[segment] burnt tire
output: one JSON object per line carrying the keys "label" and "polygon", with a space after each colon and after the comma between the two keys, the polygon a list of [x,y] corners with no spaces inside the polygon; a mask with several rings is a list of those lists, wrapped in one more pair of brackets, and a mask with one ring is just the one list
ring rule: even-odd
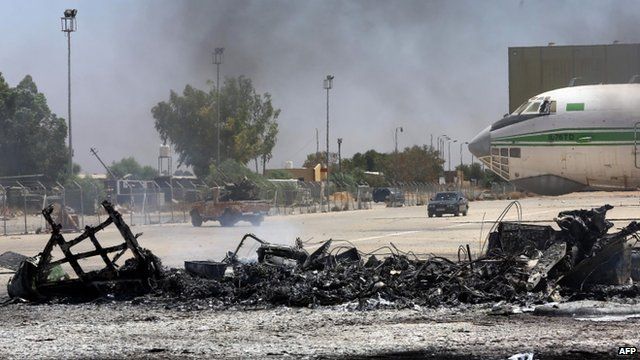
{"label": "burnt tire", "polygon": [[200,215],[197,211],[193,211],[195,212],[191,212],[191,222],[194,227],[199,227],[202,225],[203,221],[202,217]]}

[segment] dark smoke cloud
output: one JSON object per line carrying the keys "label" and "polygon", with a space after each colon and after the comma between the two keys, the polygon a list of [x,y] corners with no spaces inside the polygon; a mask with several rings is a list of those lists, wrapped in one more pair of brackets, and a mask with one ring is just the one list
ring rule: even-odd
{"label": "dark smoke cloud", "polygon": [[[146,164],[155,165],[158,142],[149,108],[168,97],[169,89],[181,91],[187,82],[203,89],[216,74],[210,56],[214,47],[225,46],[224,76],[245,75],[253,79],[258,91],[271,93],[277,107],[281,108],[281,133],[271,166],[278,167],[287,159],[300,165],[306,153],[315,152],[315,128],[320,128],[321,150],[325,147],[325,96],[321,80],[328,74],[336,75],[331,93],[331,149],[336,150],[336,138],[342,137],[344,156],[371,148],[386,152],[393,149],[393,131],[397,125],[406,128],[399,138],[400,146],[429,143],[429,135],[448,134],[464,142],[508,110],[507,48],[511,46],[587,44],[640,41],[637,29],[640,5],[632,1],[166,1],[61,2],[0,2],[0,11],[6,15],[0,27],[0,71],[13,86],[26,74],[31,74],[48,99],[53,111],[66,118],[66,42],[59,28],[59,17],[65,7],[78,7],[79,32],[73,34],[73,123],[76,160],[88,171],[103,171],[87,150],[95,145],[108,162],[132,155]],[[459,161],[458,145],[453,147],[452,162]]]}

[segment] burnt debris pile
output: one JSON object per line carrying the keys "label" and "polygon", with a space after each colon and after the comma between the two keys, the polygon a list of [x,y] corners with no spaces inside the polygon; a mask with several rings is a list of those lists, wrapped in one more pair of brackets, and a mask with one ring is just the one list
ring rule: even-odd
{"label": "burnt debris pile", "polygon": [[[208,298],[215,299],[223,304],[308,306],[356,303],[362,308],[381,303],[397,307],[472,304],[504,301],[517,304],[530,304],[593,296],[601,298],[609,295],[636,296],[640,293],[632,281],[640,281],[634,275],[636,258],[632,245],[635,241],[640,225],[634,221],[617,232],[607,233],[613,224],[606,220],[606,212],[613,207],[606,205],[597,209],[561,212],[555,220],[560,230],[545,226],[501,221],[489,235],[486,254],[473,260],[468,247],[461,247],[457,262],[436,255],[421,259],[392,247],[390,256],[382,258],[362,253],[352,245],[333,246],[331,239],[309,254],[298,240],[295,246],[272,245],[249,233],[241,240],[236,250],[221,262],[198,261],[185,263],[185,271],[172,269],[160,283],[159,295],[185,300]],[[246,264],[237,260],[236,254],[249,238],[259,242],[258,262]]]}
{"label": "burnt debris pile", "polygon": [[[310,253],[299,239],[291,246],[272,244],[250,234],[244,236],[235,249],[221,261],[185,261],[185,269],[165,269],[161,271],[154,255],[138,246],[136,239],[110,204],[104,203],[110,219],[96,227],[88,227],[82,235],[72,241],[65,241],[54,224],[52,237],[41,255],[24,261],[8,287],[14,296],[31,299],[91,292],[98,295],[149,294],[143,299],[161,301],[179,305],[202,301],[222,306],[274,306],[281,305],[299,307],[353,304],[359,308],[370,308],[380,305],[397,307],[430,306],[507,302],[513,304],[531,304],[582,298],[633,297],[640,295],[640,289],[633,283],[639,281],[639,257],[633,248],[640,225],[634,221],[616,232],[609,232],[613,225],[606,218],[606,213],[613,207],[606,205],[597,209],[561,212],[555,220],[560,230],[556,230],[551,226],[502,221],[497,222],[488,237],[486,253],[474,259],[468,246],[460,247],[457,260],[434,256],[421,257],[402,251],[391,245],[387,255],[364,253],[348,242],[326,241]],[[111,223],[117,226],[126,241],[122,246],[102,248],[94,234]],[[107,266],[100,271],[85,272],[74,265],[78,259],[87,256],[101,256]],[[95,245],[96,250],[75,255],[67,252],[69,248],[87,238]],[[239,250],[257,241],[256,260],[248,261],[238,257]],[[115,263],[119,256],[109,257],[107,253],[130,250],[135,256],[119,268]],[[69,263],[76,274],[76,279],[70,280],[63,274],[53,270],[63,263]],[[56,245],[63,250],[65,258],[51,261],[50,248]]]}
{"label": "burnt debris pile", "polygon": [[[160,282],[163,295],[184,300],[213,297],[227,304],[250,305],[275,305],[300,306],[335,305],[354,301],[365,307],[373,302],[385,301],[399,307],[418,305],[426,306],[451,305],[507,300],[511,302],[526,301],[529,294],[516,290],[526,279],[520,275],[521,264],[507,259],[499,261],[468,263],[456,263],[444,258],[434,257],[427,260],[412,259],[406,255],[396,254],[380,260],[374,257],[365,262],[359,261],[337,260],[328,256],[327,261],[318,269],[259,263],[230,265],[225,275],[212,279],[198,278],[197,273],[173,270]],[[210,265],[217,266],[217,262]]]}
{"label": "burnt debris pile", "polygon": [[[62,234],[62,226],[52,220],[53,205],[41,211],[51,230],[51,236],[41,253],[33,257],[25,258],[19,265],[7,287],[9,296],[31,301],[42,301],[54,298],[70,298],[78,300],[92,299],[98,296],[130,295],[143,294],[149,291],[160,277],[162,269],[159,259],[148,250],[139,246],[137,239],[141,234],[134,235],[110,202],[104,201],[102,205],[109,217],[97,226],[87,226],[79,236],[71,240],[66,240]],[[98,240],[97,234],[112,224],[117,228],[123,239],[121,243],[105,245]],[[99,265],[92,264],[91,259],[99,259]]]}

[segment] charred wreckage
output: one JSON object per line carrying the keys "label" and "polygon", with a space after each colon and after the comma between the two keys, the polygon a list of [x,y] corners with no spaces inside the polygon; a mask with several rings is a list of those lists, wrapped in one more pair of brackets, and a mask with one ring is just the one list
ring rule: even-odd
{"label": "charred wreckage", "polygon": [[[222,306],[234,305],[255,306],[318,306],[350,303],[361,309],[381,305],[398,307],[431,306],[505,302],[523,305],[577,299],[640,295],[640,257],[635,250],[640,224],[634,221],[616,232],[607,232],[614,226],[605,215],[612,207],[608,205],[593,209],[561,212],[555,220],[560,231],[546,225],[524,224],[520,222],[497,221],[488,236],[486,253],[474,260],[468,245],[459,248],[457,261],[437,256],[420,257],[410,252],[403,252],[392,244],[386,248],[386,257],[379,252],[363,253],[347,241],[328,240],[309,253],[300,238],[291,246],[268,243],[252,234],[244,235],[236,249],[220,261],[185,261],[185,269],[164,269],[157,258],[148,250],[141,248],[132,232],[111,204],[106,201],[101,204],[110,216],[106,221],[94,227],[87,226],[82,234],[67,242],[51,218],[51,207],[42,211],[52,230],[51,236],[42,253],[22,261],[8,286],[10,296],[31,301],[41,301],[53,298],[85,298],[108,295],[114,297],[142,295],[179,302],[206,299]],[[95,235],[111,224],[117,227],[125,242],[104,248]],[[101,270],[86,271],[78,261],[90,257],[100,257],[105,265]],[[255,241],[257,261],[239,258],[239,250],[248,247],[247,241]],[[84,242],[90,242],[95,249],[72,254],[71,249]],[[52,257],[53,248],[59,248],[64,257],[56,260]],[[133,256],[119,266],[118,261],[126,251]],[[60,267],[67,263],[74,273],[69,274]]]}

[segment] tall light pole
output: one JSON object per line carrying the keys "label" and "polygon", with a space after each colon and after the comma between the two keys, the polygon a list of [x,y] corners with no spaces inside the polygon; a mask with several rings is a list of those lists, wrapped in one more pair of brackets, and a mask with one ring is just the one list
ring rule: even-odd
{"label": "tall light pole", "polygon": [[332,87],[332,81],[335,77],[332,75],[327,75],[323,82],[323,86],[326,91],[326,119],[327,117],[326,126],[326,161],[327,165],[326,178],[326,194],[327,208],[327,212],[330,212],[329,191],[330,162],[329,143],[329,91]]}
{"label": "tall light pole", "polygon": [[443,163],[446,159],[445,158],[445,146],[444,148],[445,142],[446,140],[450,139],[448,135],[444,134],[443,133],[440,137],[440,150],[441,158],[443,161]]}
{"label": "tall light pole", "polygon": [[338,157],[339,171],[342,175],[341,158],[341,150],[342,138],[338,138],[337,140],[338,148]]}
{"label": "tall light pole", "polygon": [[398,179],[399,168],[400,166],[398,156],[398,130],[400,130],[400,132],[403,132],[403,127],[400,126],[395,128],[395,156],[394,162],[395,164],[395,172],[394,179]]}
{"label": "tall light pole", "polygon": [[69,175],[73,176],[73,156],[72,133],[71,106],[71,36],[71,32],[75,32],[77,28],[76,20],[77,10],[75,9],[66,9],[63,14],[64,15],[61,19],[61,30],[67,34],[68,50],[68,112],[69,134]]}
{"label": "tall light pole", "polygon": [[451,147],[450,149],[451,142],[456,143],[457,141],[458,140],[453,140],[449,138],[448,139],[448,171],[451,171]]}
{"label": "tall light pole", "polygon": [[400,130],[401,134],[403,131],[403,127],[401,126],[395,128],[395,152],[397,155],[398,151],[398,130]]}
{"label": "tall light pole", "polygon": [[216,166],[219,167],[220,165],[220,134],[221,130],[220,111],[220,105],[221,99],[219,91],[220,91],[220,65],[222,64],[224,48],[215,48],[213,55],[213,62],[216,66],[216,94],[217,114],[216,139],[217,143],[216,160]]}

